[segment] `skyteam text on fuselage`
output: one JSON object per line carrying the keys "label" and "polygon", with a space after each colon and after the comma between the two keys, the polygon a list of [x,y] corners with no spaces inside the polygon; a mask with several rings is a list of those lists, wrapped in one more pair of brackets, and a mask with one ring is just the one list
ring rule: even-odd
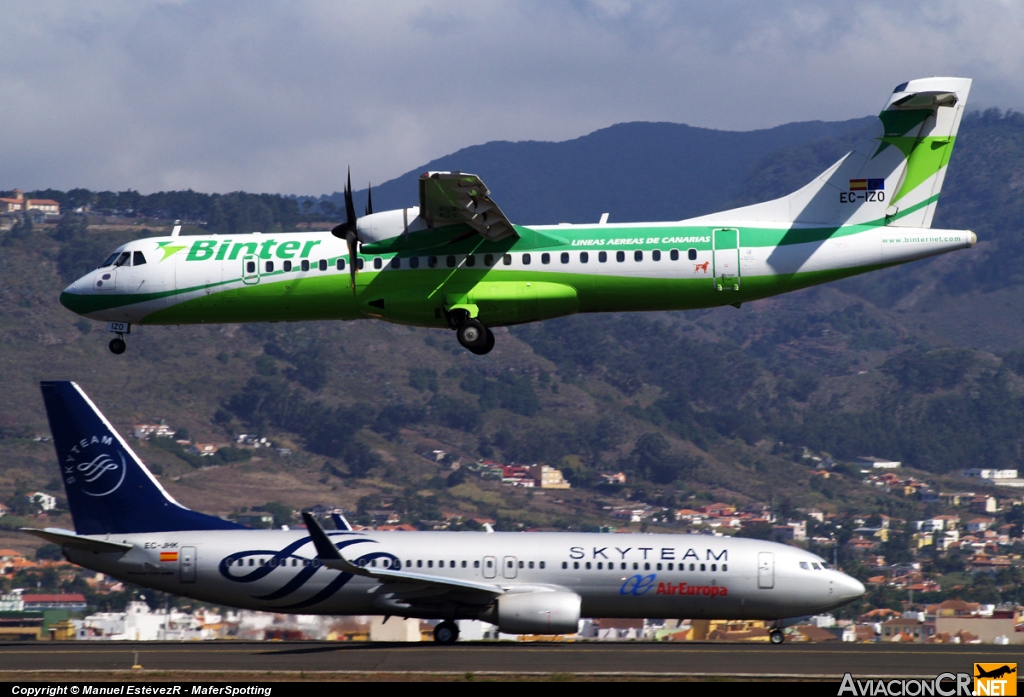
{"label": "skyteam text on fuselage", "polygon": [[493,328],[585,312],[625,312],[693,309],[740,303],[972,246],[977,240],[973,231],[930,229],[971,83],[969,79],[935,77],[899,84],[878,117],[877,132],[800,190],[776,200],[678,222],[539,226],[512,225],[477,176],[458,172],[429,172],[420,177],[419,206],[356,217],[349,185],[346,189],[347,221],[328,233],[175,236],[137,240],[118,248],[101,267],[72,283],[61,295],[61,302],[80,316],[111,322],[111,351],[122,353],[131,324],[180,324],[375,318],[402,324],[453,329],[464,347],[480,355],[494,348]]}
{"label": "skyteam text on fuselage", "polygon": [[[23,529],[61,547],[69,561],[128,582],[213,603],[274,612],[321,614],[393,615],[441,620],[434,638],[445,644],[458,638],[457,619],[482,619],[496,624],[504,633],[575,634],[580,617],[638,617],[777,620],[825,612],[863,596],[864,586],[805,550],[767,541],[687,534],[640,534],[353,531],[339,516],[337,530],[325,531],[317,520],[305,512],[306,530],[256,530],[187,509],[170,496],[80,388],[73,382],[42,382],[41,387],[75,530]],[[782,632],[775,629],[771,641],[782,642]]]}

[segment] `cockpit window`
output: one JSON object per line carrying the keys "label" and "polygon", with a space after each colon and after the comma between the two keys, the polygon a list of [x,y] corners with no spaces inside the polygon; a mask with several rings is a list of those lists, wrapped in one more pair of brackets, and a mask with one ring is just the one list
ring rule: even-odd
{"label": "cockpit window", "polygon": [[812,563],[812,566],[814,570],[821,570],[821,568],[819,564],[817,563]]}
{"label": "cockpit window", "polygon": [[112,265],[119,255],[119,253],[115,252],[108,257],[100,266],[99,268],[103,268]]}
{"label": "cockpit window", "polygon": [[131,256],[131,252],[122,252],[114,263],[114,266],[118,267],[122,266],[129,265]]}
{"label": "cockpit window", "polygon": [[143,253],[140,251],[133,252],[133,257],[132,266],[138,266],[146,264],[146,260]]}
{"label": "cockpit window", "polygon": [[831,566],[827,563],[823,561],[820,563],[822,568],[827,570],[831,568]]}
{"label": "cockpit window", "polygon": [[810,568],[809,564],[807,562],[801,561],[800,563],[799,561],[800,568],[805,570],[809,570]]}

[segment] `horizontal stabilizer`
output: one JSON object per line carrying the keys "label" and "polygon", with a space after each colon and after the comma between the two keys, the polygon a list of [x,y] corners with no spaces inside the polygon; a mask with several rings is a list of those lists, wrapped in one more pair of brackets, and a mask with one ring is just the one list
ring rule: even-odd
{"label": "horizontal stabilizer", "polygon": [[127,553],[134,545],[95,539],[77,535],[71,531],[55,528],[38,529],[34,528],[20,528],[20,530],[62,547],[99,553]]}

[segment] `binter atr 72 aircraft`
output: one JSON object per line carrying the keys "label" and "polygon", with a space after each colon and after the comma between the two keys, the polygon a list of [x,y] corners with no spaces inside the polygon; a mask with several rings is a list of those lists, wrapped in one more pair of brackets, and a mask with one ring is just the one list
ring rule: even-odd
{"label": "binter atr 72 aircraft", "polygon": [[457,172],[426,172],[419,180],[419,206],[375,213],[356,219],[350,185],[346,187],[347,221],[327,233],[172,236],[133,241],[115,250],[102,265],[66,288],[59,298],[67,308],[85,317],[110,322],[112,352],[122,353],[131,324],[183,324],[376,318],[401,324],[454,329],[462,346],[480,355],[494,348],[493,328],[585,312],[680,310],[732,305],[972,246],[977,236],[969,230],[929,230],[972,81],[968,79],[935,77],[899,84],[879,115],[876,133],[799,191],[776,200],[678,222],[607,224],[540,226],[515,226],[505,217],[478,176]]}
{"label": "binter atr 72 aircraft", "polygon": [[[823,612],[862,597],[864,586],[803,549],[759,540],[684,534],[641,534],[353,531],[338,515],[336,531],[325,531],[309,513],[303,514],[307,530],[256,530],[187,509],[173,500],[79,387],[73,382],[43,382],[41,386],[75,529],[23,529],[60,546],[69,561],[128,582],[195,599],[237,607],[286,613],[384,615],[444,620],[435,628],[435,640],[446,644],[458,639],[457,619],[481,619],[497,625],[502,632],[541,634],[576,633],[580,616],[780,620]],[[772,643],[782,643],[783,634],[777,627],[771,634]]]}

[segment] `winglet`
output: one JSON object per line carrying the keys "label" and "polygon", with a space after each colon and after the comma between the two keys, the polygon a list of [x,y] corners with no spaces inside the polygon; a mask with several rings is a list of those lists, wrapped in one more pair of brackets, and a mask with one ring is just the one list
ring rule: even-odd
{"label": "winglet", "polygon": [[358,575],[369,575],[367,571],[358,566],[352,564],[345,559],[317,520],[308,511],[303,511],[302,516],[308,532],[316,550],[319,561],[325,566]]}
{"label": "winglet", "polygon": [[354,531],[351,525],[343,515],[338,513],[331,514],[331,516],[336,528],[341,531]]}

